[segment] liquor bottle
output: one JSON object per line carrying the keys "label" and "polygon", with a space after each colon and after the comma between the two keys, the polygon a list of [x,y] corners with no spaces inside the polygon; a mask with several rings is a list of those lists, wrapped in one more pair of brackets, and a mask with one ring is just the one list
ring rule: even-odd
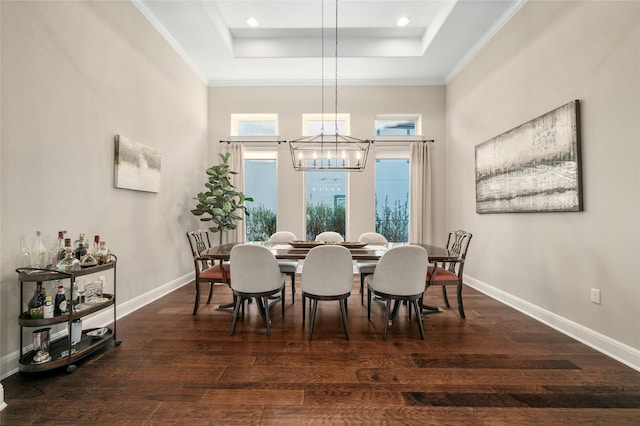
{"label": "liquor bottle", "polygon": [[73,256],[73,249],[70,247],[65,247],[65,257],[61,260],[60,260],[56,266],[56,270],[67,272],[72,271],[76,271],[81,269],[80,261]]}
{"label": "liquor bottle", "polygon": [[99,235],[95,235],[94,237],[93,248],[93,254],[94,254],[98,251],[100,242],[100,237]]}
{"label": "liquor bottle", "polygon": [[43,311],[43,318],[46,319],[53,318],[54,314],[54,308],[51,296],[46,296]]}
{"label": "liquor bottle", "polygon": [[94,255],[98,262],[98,264],[105,264],[110,262],[111,258],[110,250],[106,247],[106,242],[104,241],[100,241],[100,245],[98,250]]}
{"label": "liquor bottle", "polygon": [[55,244],[51,254],[51,261],[50,265],[54,269],[60,259],[64,257],[64,233],[67,231],[58,231],[58,237]]}
{"label": "liquor bottle", "polygon": [[65,258],[66,255],[65,251],[67,247],[71,248],[71,239],[69,238],[65,238],[64,241],[64,248],[59,254],[59,256],[58,261],[59,261]]}
{"label": "liquor bottle", "polygon": [[46,268],[48,259],[47,250],[41,238],[41,232],[36,230],[36,237],[30,251],[30,259],[32,268]]}
{"label": "liquor bottle", "polygon": [[85,241],[85,237],[84,233],[80,233],[79,238],[75,243],[74,255],[79,261],[87,252],[87,245]]}
{"label": "liquor bottle", "polygon": [[62,285],[59,285],[57,291],[55,299],[54,310],[54,315],[59,316],[67,312],[67,303],[64,288]]}
{"label": "liquor bottle", "polygon": [[34,292],[34,296],[29,300],[28,305],[28,311],[32,319],[42,319],[44,315],[44,309],[46,293],[43,287],[42,282],[37,282],[36,288]]}

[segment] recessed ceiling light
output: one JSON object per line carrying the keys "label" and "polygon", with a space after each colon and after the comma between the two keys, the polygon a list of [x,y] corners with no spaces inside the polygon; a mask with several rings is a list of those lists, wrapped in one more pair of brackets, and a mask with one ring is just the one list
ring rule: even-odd
{"label": "recessed ceiling light", "polygon": [[246,20],[247,24],[252,27],[255,27],[259,25],[259,21],[255,18],[253,17],[251,17]]}
{"label": "recessed ceiling light", "polygon": [[399,27],[403,27],[407,25],[410,21],[410,19],[408,17],[404,16],[400,18],[399,18],[397,22],[397,24]]}

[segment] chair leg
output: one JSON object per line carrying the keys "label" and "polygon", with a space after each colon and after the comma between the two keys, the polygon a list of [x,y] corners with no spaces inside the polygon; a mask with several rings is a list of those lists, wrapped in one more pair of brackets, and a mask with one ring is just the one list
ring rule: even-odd
{"label": "chair leg", "polygon": [[231,330],[230,335],[234,336],[236,324],[241,303],[244,307],[244,299],[240,296],[236,296],[236,301],[234,311],[233,313],[232,326]]}
{"label": "chair leg", "polygon": [[414,308],[416,313],[416,319],[418,323],[418,327],[420,332],[421,340],[425,340],[423,323],[422,320],[422,316],[420,310],[419,304],[417,300],[412,300],[409,305],[409,309],[411,309],[412,304]]}
{"label": "chair leg", "polygon": [[285,316],[285,287],[283,286],[281,293],[281,299],[282,317],[284,320]]}
{"label": "chair leg", "polygon": [[295,272],[294,272],[290,275],[291,277],[291,290],[292,304],[296,303],[295,302]]}
{"label": "chair leg", "polygon": [[386,340],[387,338],[389,319],[390,319],[391,307],[391,299],[388,298],[386,302],[385,317],[384,329],[383,340],[387,341]]}
{"label": "chair leg", "polygon": [[212,282],[210,282],[210,289],[207,301],[207,304],[211,304],[209,303],[211,302],[214,290],[214,283]]}
{"label": "chair leg", "polygon": [[361,305],[365,306],[364,305],[364,287],[365,275],[361,273],[360,276],[360,287],[361,301]]}
{"label": "chair leg", "polygon": [[466,319],[465,313],[464,312],[462,294],[462,282],[458,283],[457,289],[458,307],[459,313],[462,319]]}
{"label": "chair leg", "polygon": [[347,340],[350,340],[349,331],[348,332],[347,311],[347,299],[341,299],[339,300],[341,309],[343,324],[343,326],[345,334]]}
{"label": "chair leg", "polygon": [[312,339],[312,337],[316,315],[318,300],[312,300],[311,303],[312,307],[310,310],[310,316],[311,314],[310,321],[310,328],[308,338],[309,341],[313,340]]}
{"label": "chair leg", "polygon": [[371,318],[371,306],[372,298],[371,291],[368,287],[367,289],[367,297],[368,301],[367,305],[368,313],[368,319],[370,322]]}
{"label": "chair leg", "polygon": [[196,291],[194,308],[193,313],[192,315],[196,315],[198,311],[199,306],[200,292],[200,284],[198,280],[196,279],[195,283],[195,287]]}
{"label": "chair leg", "polygon": [[266,297],[264,297],[265,315],[265,319],[267,330],[267,335],[270,336],[271,336],[270,318],[269,313],[268,298]]}
{"label": "chair leg", "polygon": [[447,308],[450,308],[450,304],[448,300],[447,294],[446,287],[445,285],[442,285],[442,292],[444,301]]}
{"label": "chair leg", "polygon": [[306,309],[306,298],[303,294],[302,299],[302,307],[303,305],[302,312],[302,323],[303,329],[305,325]]}

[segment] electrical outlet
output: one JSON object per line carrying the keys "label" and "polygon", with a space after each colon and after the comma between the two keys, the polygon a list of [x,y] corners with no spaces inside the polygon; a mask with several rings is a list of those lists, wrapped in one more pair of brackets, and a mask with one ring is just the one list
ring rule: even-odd
{"label": "electrical outlet", "polygon": [[591,288],[591,302],[596,304],[600,304],[601,302],[601,292],[599,289]]}

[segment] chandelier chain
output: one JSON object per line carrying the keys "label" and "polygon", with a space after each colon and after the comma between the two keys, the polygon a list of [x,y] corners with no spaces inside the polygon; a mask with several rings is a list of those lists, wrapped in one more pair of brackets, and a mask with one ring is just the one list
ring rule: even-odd
{"label": "chandelier chain", "polygon": [[325,87],[324,78],[324,60],[325,54],[324,43],[325,39],[324,28],[324,0],[322,0],[321,5],[321,130],[321,135],[325,134],[324,133],[325,109],[325,102],[324,91]]}
{"label": "chandelier chain", "polygon": [[334,118],[335,134],[338,135],[338,122],[337,118],[338,110],[338,0],[336,0],[335,5],[335,66],[335,95]]}

